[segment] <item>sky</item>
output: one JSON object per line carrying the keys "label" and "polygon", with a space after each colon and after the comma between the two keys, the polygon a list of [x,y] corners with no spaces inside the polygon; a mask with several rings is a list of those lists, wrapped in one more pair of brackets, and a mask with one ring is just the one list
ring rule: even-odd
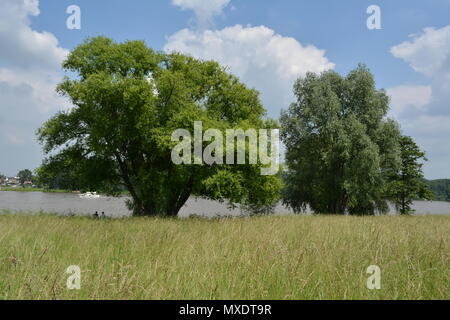
{"label": "sky", "polygon": [[[0,172],[11,177],[24,168],[35,169],[43,159],[42,148],[36,140],[35,130],[58,111],[70,108],[70,103],[55,93],[55,87],[64,75],[60,64],[70,51],[87,37],[102,35],[110,37],[116,41],[133,40],[145,40],[150,47],[167,52],[178,51],[200,58],[217,60],[249,86],[260,91],[262,101],[271,117],[278,118],[282,109],[286,109],[293,100],[292,87],[296,79],[310,72],[320,72],[331,69],[345,75],[360,63],[366,64],[375,76],[377,87],[386,89],[391,98],[391,109],[389,115],[399,122],[404,134],[412,136],[426,153],[428,160],[423,169],[427,179],[450,178],[450,0],[370,0],[317,0],[313,1],[285,0],[127,0],[0,0]],[[381,29],[369,29],[366,22],[373,14],[366,11],[370,5],[377,5],[380,10]],[[80,7],[80,29],[69,29],[66,24],[72,13],[66,11],[71,4]]]}

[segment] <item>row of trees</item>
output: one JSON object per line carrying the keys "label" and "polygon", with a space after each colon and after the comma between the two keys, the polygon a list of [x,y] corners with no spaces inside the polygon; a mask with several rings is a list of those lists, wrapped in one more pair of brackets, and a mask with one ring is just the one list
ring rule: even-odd
{"label": "row of trees", "polygon": [[410,213],[412,200],[417,198],[431,199],[432,194],[421,180],[423,176],[421,160],[427,160],[411,137],[402,136],[397,122],[387,117],[389,106],[389,99],[384,90],[377,90],[373,76],[365,66],[361,65],[344,78],[332,70],[318,75],[311,73],[296,82],[294,89],[296,100],[281,116],[283,142],[286,146],[286,157],[287,171],[284,175],[286,185],[283,191],[283,202],[298,212],[305,210],[308,205],[315,212],[362,214],[385,213],[388,209],[388,200],[394,202],[399,212]]}
{"label": "row of trees", "polygon": [[180,127],[193,132],[194,121],[202,121],[204,131],[210,128],[220,129],[247,128],[261,129],[279,127],[277,122],[267,118],[257,91],[248,88],[235,77],[214,61],[202,61],[177,53],[168,54],[154,51],[140,41],[114,42],[106,37],[90,38],[73,50],[64,63],[64,69],[78,76],[66,79],[56,88],[60,94],[69,98],[74,106],[71,110],[59,113],[46,122],[38,131],[38,138],[48,155],[38,173],[42,180],[78,188],[84,187],[114,193],[125,187],[133,199],[128,203],[135,215],[176,215],[191,194],[227,202],[232,206],[239,204],[253,212],[268,212],[282,198],[284,202],[298,212],[309,206],[317,213],[372,214],[386,212],[388,200],[394,201],[402,214],[410,211],[410,200],[418,196],[429,196],[419,178],[423,176],[420,161],[424,156],[412,139],[401,135],[398,124],[393,120],[386,117],[390,101],[385,92],[376,90],[372,74],[362,64],[345,78],[330,70],[320,75],[310,74],[296,82],[294,89],[296,100],[281,116],[282,139],[286,147],[286,162],[283,174],[268,176],[260,176],[260,165],[175,165],[171,160],[171,151],[175,144],[171,139],[172,132]]}

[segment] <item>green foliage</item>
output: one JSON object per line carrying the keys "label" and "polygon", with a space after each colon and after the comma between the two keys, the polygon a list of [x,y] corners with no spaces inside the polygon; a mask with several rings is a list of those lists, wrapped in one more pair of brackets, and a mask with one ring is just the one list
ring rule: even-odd
{"label": "green foliage", "polygon": [[320,76],[310,73],[304,78],[299,79],[294,86],[294,91],[297,101],[290,106],[288,110],[282,113],[281,121],[283,129],[282,138],[286,146],[286,170],[284,174],[286,186],[283,191],[283,201],[297,212],[305,210],[308,204],[315,213],[352,214],[371,214],[387,212],[388,207],[385,195],[387,188],[387,177],[398,168],[400,152],[399,147],[400,132],[396,122],[386,117],[390,100],[383,90],[376,90],[373,76],[365,66],[361,65],[344,77],[333,71],[324,72]]}
{"label": "green foliage", "polygon": [[34,177],[32,171],[28,169],[25,169],[18,172],[17,176],[19,179],[20,184],[22,184],[22,185],[27,181],[32,182],[34,181]]}
{"label": "green foliage", "polygon": [[433,193],[434,197],[435,200],[440,201],[450,201],[450,179],[424,180],[426,179],[422,180],[426,183]]}
{"label": "green foliage", "polygon": [[44,160],[42,165],[36,171],[36,181],[39,186],[49,190],[68,190],[95,191],[115,195],[123,191],[120,183],[112,184],[108,178],[112,171],[110,166],[110,162],[106,161],[102,161],[98,157],[84,158],[75,148],[68,148],[58,154],[50,157]]}
{"label": "green foliage", "polygon": [[[171,141],[172,132],[181,127],[193,133],[194,121],[203,121],[203,131],[213,127],[223,131],[227,128],[265,128],[274,122],[262,119],[266,112],[259,100],[258,92],[247,88],[234,76],[228,73],[214,61],[201,61],[185,55],[155,52],[140,41],[117,43],[108,38],[98,37],[87,40],[72,51],[63,65],[66,70],[74,73],[78,76],[72,79],[66,78],[58,87],[58,93],[69,98],[75,107],[68,111],[59,113],[49,120],[38,131],[38,136],[47,154],[52,154],[44,163],[43,172],[57,171],[64,179],[89,187],[104,186],[109,189],[120,184],[126,187],[132,198],[130,205],[136,215],[176,215],[191,194],[218,200],[228,200],[232,206],[237,203],[260,206],[269,205],[277,201],[281,182],[278,176],[261,176],[257,165],[174,165],[171,160],[171,150],[177,144]],[[68,177],[63,170],[75,166]]]}
{"label": "green foliage", "polygon": [[421,160],[427,160],[424,153],[420,149],[411,137],[407,136],[402,136],[400,141],[401,151],[401,165],[398,171],[391,176],[391,181],[389,185],[389,195],[396,207],[398,212],[402,214],[408,214],[414,212],[411,208],[412,201],[416,199],[422,199],[429,200],[433,199],[433,195],[427,184],[423,180],[422,164]]}

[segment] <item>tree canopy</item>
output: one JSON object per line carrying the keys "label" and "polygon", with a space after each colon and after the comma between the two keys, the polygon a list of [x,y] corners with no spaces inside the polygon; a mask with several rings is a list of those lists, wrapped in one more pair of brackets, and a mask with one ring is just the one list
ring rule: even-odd
{"label": "tree canopy", "polygon": [[258,91],[248,88],[214,61],[203,61],[177,53],[168,54],[154,51],[141,41],[127,41],[119,44],[106,37],[95,37],[87,40],[73,50],[63,64],[64,69],[75,75],[64,80],[57,88],[58,92],[72,101],[73,108],[55,115],[38,130],[38,138],[48,156],[44,163],[47,168],[75,167],[74,173],[80,177],[77,183],[104,187],[112,192],[119,182],[129,191],[132,199],[129,204],[135,215],[176,215],[191,195],[200,196],[256,208],[260,208],[272,205],[277,201],[281,184],[278,176],[260,176],[260,165],[193,164],[176,165],[171,160],[171,151],[177,143],[170,140],[172,133],[180,127],[194,133],[194,121],[203,121],[203,132],[210,128],[215,128],[223,131],[228,128],[275,128],[276,122],[265,118],[265,110],[260,101]]}
{"label": "tree canopy", "polygon": [[298,80],[294,86],[295,102],[281,115],[282,138],[286,148],[286,168],[284,175],[286,186],[283,191],[283,202],[298,212],[305,210],[308,205],[315,213],[350,214],[369,214],[382,213],[388,211],[387,196],[388,177],[400,166],[400,132],[397,122],[386,117],[389,106],[389,99],[384,90],[376,90],[373,75],[363,64],[344,77],[333,71],[328,71],[318,75],[311,73]]}

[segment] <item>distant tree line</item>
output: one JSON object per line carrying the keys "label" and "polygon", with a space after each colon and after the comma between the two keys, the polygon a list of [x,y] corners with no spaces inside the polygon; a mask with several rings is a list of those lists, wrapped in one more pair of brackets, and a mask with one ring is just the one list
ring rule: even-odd
{"label": "distant tree line", "polygon": [[424,183],[426,183],[433,193],[434,195],[434,199],[438,201],[450,201],[450,179],[445,179],[429,180],[423,179]]}

